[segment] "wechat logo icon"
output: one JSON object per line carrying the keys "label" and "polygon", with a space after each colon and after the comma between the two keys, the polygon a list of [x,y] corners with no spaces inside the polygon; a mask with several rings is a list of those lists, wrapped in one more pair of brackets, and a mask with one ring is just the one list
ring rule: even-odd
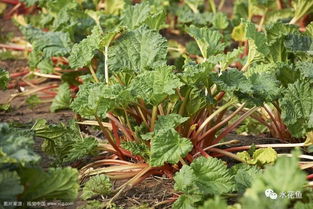
{"label": "wechat logo icon", "polygon": [[278,196],[277,193],[276,193],[271,189],[266,189],[265,192],[265,196],[273,200],[277,199]]}

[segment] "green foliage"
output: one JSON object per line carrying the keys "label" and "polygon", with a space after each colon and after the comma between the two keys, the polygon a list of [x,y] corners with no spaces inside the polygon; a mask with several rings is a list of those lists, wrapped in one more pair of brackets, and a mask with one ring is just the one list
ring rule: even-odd
{"label": "green foliage", "polygon": [[187,32],[194,38],[197,43],[203,57],[206,59],[211,55],[214,55],[223,51],[225,47],[225,43],[221,41],[223,37],[220,33],[211,29],[205,27],[199,28],[193,25],[188,28],[187,27]]}
{"label": "green foliage", "polygon": [[270,148],[261,148],[254,151],[253,156],[249,156],[251,155],[246,151],[241,152],[237,153],[238,158],[239,157],[247,163],[250,164],[260,164],[262,165],[275,162],[275,161],[277,158],[277,154],[275,150],[273,148],[269,147]]}
{"label": "green foliage", "polygon": [[72,98],[71,99],[71,94],[69,86],[67,83],[62,83],[64,84],[61,84],[58,90],[58,92],[53,101],[50,108],[51,112],[55,112],[58,110],[65,109],[69,108]]}
{"label": "green foliage", "polygon": [[0,168],[4,167],[11,164],[19,164],[24,165],[26,164],[38,162],[40,158],[32,149],[33,143],[34,145],[33,137],[32,133],[28,131],[11,128],[8,124],[2,123],[0,125]]}
{"label": "green foliage", "polygon": [[79,87],[80,89],[76,97],[70,106],[73,111],[83,116],[88,118],[96,116],[102,117],[106,117],[106,112],[112,111],[116,108],[126,107],[129,104],[134,100],[132,92],[124,86],[117,84],[109,86],[102,83],[85,83]]}
{"label": "green foliage", "polygon": [[122,17],[121,16],[122,21],[121,21],[123,25],[132,30],[140,26],[149,18],[150,14],[150,7],[149,3],[145,2],[144,2],[140,4],[130,5],[129,4],[123,12]]}
{"label": "green foliage", "polygon": [[153,71],[147,71],[140,74],[135,78],[131,81],[130,87],[131,91],[133,91],[136,97],[144,99],[148,103],[152,105],[157,105],[161,103],[165,99],[169,96],[175,94],[175,89],[181,87],[183,84],[179,79],[173,72],[173,68],[166,66],[165,67],[161,67]]}
{"label": "green foliage", "polygon": [[198,208],[201,209],[215,208],[222,209],[228,209],[227,204],[225,200],[220,198],[219,196],[215,196],[214,199],[210,199],[204,202],[204,205]]}
{"label": "green foliage", "polygon": [[308,55],[313,55],[313,38],[308,36],[292,34],[290,34],[286,37],[285,44],[286,48],[294,52],[302,52],[310,54]]}
{"label": "green foliage", "polygon": [[21,185],[20,178],[16,172],[17,171],[1,170],[0,173],[0,188],[1,186],[0,195],[0,200],[1,202],[6,201],[11,201],[16,200],[16,197],[17,195],[22,193],[24,189],[25,188]]}
{"label": "green foliage", "polygon": [[177,163],[181,158],[186,156],[188,152],[192,151],[192,144],[190,140],[186,138],[181,137],[174,129],[172,129],[165,131],[161,131],[156,134],[152,140],[151,145],[151,154],[149,164],[152,166],[156,167],[161,166],[166,162],[173,164]]}
{"label": "green foliage", "polygon": [[0,68],[0,88],[1,90],[5,90],[7,87],[7,85],[9,81],[9,75],[8,71],[4,70],[5,69]]}
{"label": "green foliage", "polygon": [[128,32],[118,39],[116,41],[109,50],[109,66],[111,70],[116,71],[125,71],[140,72],[150,68],[154,69],[163,66],[165,66],[166,62],[167,47],[166,40],[160,35],[156,32],[145,27],[141,27],[137,29],[129,32]]}
{"label": "green foliage", "polygon": [[254,73],[248,77],[241,72],[235,69],[231,69],[223,72],[215,81],[220,88],[225,91],[232,92],[239,99],[244,101],[250,103],[260,106],[265,102],[270,102],[274,101],[279,98],[280,93],[279,84],[275,77],[268,73]]}
{"label": "green foliage", "polygon": [[241,201],[244,209],[247,208],[251,208],[258,204],[258,208],[263,209],[272,208],[285,209],[291,200],[287,198],[281,198],[273,199],[269,198],[264,195],[265,190],[271,188],[278,196],[281,192],[292,191],[303,191],[304,187],[303,186],[306,182],[305,174],[298,166],[298,160],[296,156],[294,156],[291,158],[283,157],[279,158],[274,166],[268,166],[264,173],[256,178],[252,184],[251,188],[247,189]]}
{"label": "green foliage", "polygon": [[22,193],[20,198],[24,200],[61,200],[68,201],[75,200],[78,194],[79,185],[78,180],[78,170],[71,168],[68,167],[64,168],[49,168],[47,172],[43,171],[42,169],[36,168],[24,168],[19,170],[18,172],[21,178],[22,185],[27,185],[27,189]]}
{"label": "green foliage", "polygon": [[282,118],[287,126],[292,135],[296,137],[302,137],[309,131],[313,130],[313,124],[308,123],[313,113],[313,97],[312,86],[309,82],[305,80],[303,81],[297,80],[294,84],[289,84],[287,88],[284,92],[283,96],[280,101],[280,105],[282,110]]}
{"label": "green foliage", "polygon": [[67,162],[72,162],[83,158],[89,155],[93,155],[97,152],[96,149],[98,145],[98,141],[96,139],[89,137],[83,137],[80,132],[78,127],[74,121],[70,121],[68,127],[61,123],[57,125],[48,125],[46,120],[42,119],[37,120],[32,129],[38,137],[45,139],[42,146],[43,150],[55,158],[56,162],[60,164]]}
{"label": "green foliage", "polygon": [[81,68],[85,66],[89,65],[97,50],[101,49],[101,42],[103,34],[102,30],[99,26],[95,26],[92,31],[91,34],[81,41],[81,42],[74,45],[71,51],[71,55],[69,57],[69,62],[71,67],[74,68]]}
{"label": "green foliage", "polygon": [[235,190],[239,192],[238,193],[242,194],[244,193],[246,189],[250,188],[252,184],[257,177],[263,173],[262,170],[255,166],[251,166],[246,164],[237,164],[233,166],[230,171],[234,177],[235,185]]}
{"label": "green foliage", "polygon": [[175,183],[174,188],[176,190],[185,193],[174,203],[173,208],[195,208],[199,202],[209,196],[222,194],[233,191],[234,187],[233,177],[229,172],[224,162],[215,158],[209,158],[199,157],[192,162],[190,166],[184,165],[178,173],[174,176]]}
{"label": "green foliage", "polygon": [[112,188],[112,184],[109,178],[105,175],[101,174],[102,175],[97,175],[92,177],[85,183],[81,196],[82,199],[86,200],[91,198],[97,195],[107,195],[111,193]]}
{"label": "green foliage", "polygon": [[29,27],[23,27],[25,28],[21,28],[21,29],[23,33],[26,37],[32,43],[34,51],[39,53],[40,52],[43,57],[46,58],[50,58],[53,56],[62,56],[67,55],[69,54],[71,50],[72,44],[70,37],[66,33],[60,32],[43,32],[37,29]]}
{"label": "green foliage", "polygon": [[40,98],[36,95],[32,95],[28,97],[27,97],[26,101],[25,99],[26,104],[30,106],[32,108],[34,108],[42,102]]}

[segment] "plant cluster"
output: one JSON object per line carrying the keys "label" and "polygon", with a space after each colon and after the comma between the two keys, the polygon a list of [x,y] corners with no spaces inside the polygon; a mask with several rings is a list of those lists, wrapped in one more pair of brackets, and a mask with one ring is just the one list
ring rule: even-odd
{"label": "plant cluster", "polygon": [[[36,5],[37,9],[34,14],[14,17],[30,46],[28,57],[29,67],[26,77],[34,76],[62,80],[52,101],[51,112],[68,108],[77,114],[76,120],[65,124],[50,125],[44,120],[38,120],[31,129],[36,136],[44,139],[43,150],[55,159],[58,165],[80,161],[79,177],[84,186],[82,199],[91,199],[98,195],[111,195],[111,200],[104,204],[92,200],[86,207],[111,207],[113,202],[121,193],[152,175],[165,175],[175,180],[174,187],[180,194],[167,202],[174,202],[173,208],[251,208],[256,205],[260,208],[312,208],[312,198],[304,170],[313,166],[311,161],[299,162],[298,158],[313,160],[309,155],[278,153],[272,148],[287,147],[301,147],[304,152],[310,152],[313,144],[313,25],[310,20],[313,9],[313,2],[304,0],[287,1],[281,0],[235,0],[231,18],[222,12],[225,0],[218,5],[212,0],[205,1],[199,0],[148,0],[137,2],[118,0],[112,1],[82,0],[78,1],[52,0],[23,0],[28,7]],[[225,140],[228,134],[238,130],[265,132],[281,140],[282,144],[260,144],[245,146],[236,146],[239,140]],[[297,191],[303,194],[303,199],[291,200],[287,198],[269,199],[263,193],[268,187],[278,194],[290,191]],[[10,75],[4,70],[0,70],[0,89],[10,86]],[[229,157],[241,163],[228,168],[218,157]],[[100,131],[105,140],[83,131],[88,125]],[[113,189],[109,179],[129,179],[125,184]],[[56,86],[26,91],[13,97],[30,95]],[[41,99],[34,97],[28,99],[30,104],[36,105]],[[226,201],[233,197],[238,203],[229,206]],[[86,156],[91,157],[86,164]]]}

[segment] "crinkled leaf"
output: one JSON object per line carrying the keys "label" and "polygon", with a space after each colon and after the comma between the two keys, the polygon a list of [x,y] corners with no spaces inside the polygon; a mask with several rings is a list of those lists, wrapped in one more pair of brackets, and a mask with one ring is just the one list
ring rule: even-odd
{"label": "crinkled leaf", "polygon": [[175,94],[175,89],[181,87],[183,84],[179,79],[174,73],[171,67],[161,67],[156,70],[152,71],[147,71],[140,74],[132,80],[130,87],[135,94],[137,98],[142,98],[148,103],[153,105],[157,105],[161,103],[165,99],[169,96]]}
{"label": "crinkled leaf", "polygon": [[184,165],[179,172],[177,172],[174,178],[175,182],[174,188],[178,191],[188,194],[194,195],[198,194],[205,195],[217,195],[222,194],[233,191],[234,187],[233,178],[223,161],[215,158],[208,158],[200,157],[191,162],[190,166]]}
{"label": "crinkled leaf", "polygon": [[252,87],[250,82],[244,74],[236,69],[230,69],[226,71],[225,71],[217,78],[216,82],[219,87],[223,90],[233,92],[238,92],[252,93]]}
{"label": "crinkled leaf", "polygon": [[270,208],[285,209],[290,201],[290,199],[277,197],[277,199],[273,199],[266,197],[264,193],[266,189],[272,189],[278,196],[281,192],[296,191],[303,191],[304,187],[306,183],[306,174],[300,169],[298,165],[298,161],[297,157],[293,156],[292,158],[284,157],[279,158],[274,166],[268,166],[265,170],[263,174],[258,176],[253,182],[251,188],[247,189],[244,196],[241,200],[243,208],[253,208],[257,204],[259,209],[266,209]]}
{"label": "crinkled leaf", "polygon": [[214,199],[210,199],[204,202],[203,206],[199,207],[199,209],[210,209],[208,208],[228,209],[226,201],[219,196],[215,196]]}
{"label": "crinkled leaf", "polygon": [[23,165],[27,163],[31,163],[39,161],[40,156],[35,153],[32,149],[34,143],[33,138],[33,133],[18,129],[10,127],[5,123],[0,123],[0,168],[7,164],[21,164]]}
{"label": "crinkled leaf", "polygon": [[150,153],[149,147],[146,144],[142,142],[124,141],[121,143],[121,147],[129,151],[134,155],[136,155],[144,157],[146,159],[150,158],[149,157],[149,153]]}
{"label": "crinkled leaf", "polygon": [[133,101],[133,96],[131,92],[123,86],[117,84],[109,86],[103,83],[98,83],[90,84],[92,83],[87,83],[80,86],[80,89],[76,97],[70,106],[74,112],[78,113],[84,117],[88,118],[96,116],[102,117],[106,117],[106,113],[109,111],[113,111],[115,108],[124,107]]}
{"label": "crinkled leaf", "polygon": [[175,209],[197,209],[197,203],[201,202],[201,195],[189,195],[181,194],[178,199],[174,202],[172,208]]}
{"label": "crinkled leaf", "polygon": [[81,196],[82,199],[86,200],[93,197],[97,195],[107,195],[111,193],[112,191],[112,184],[110,180],[110,178],[103,174],[101,174],[99,175],[93,176],[85,183]]}
{"label": "crinkled leaf", "polygon": [[213,16],[213,14],[209,12],[194,13],[187,5],[182,5],[175,8],[175,14],[177,15],[179,24],[180,23],[190,23],[198,25],[202,25],[202,26],[206,25],[210,22],[212,22]]}
{"label": "crinkled leaf", "polygon": [[254,45],[255,45],[257,51],[261,53],[266,56],[269,52],[269,50],[266,43],[266,37],[264,33],[260,32],[258,32],[254,24],[250,22],[245,22],[246,27],[245,28],[245,33],[246,37],[249,41],[249,44]]}
{"label": "crinkled leaf", "polygon": [[239,48],[237,49],[232,50],[234,51],[229,52],[226,54],[221,53],[214,56],[210,56],[208,60],[208,61],[213,63],[215,64],[219,64],[221,69],[222,70],[226,70],[227,67],[234,62],[235,59],[239,57],[239,55],[243,52],[243,48]]}
{"label": "crinkled leaf", "polygon": [[313,63],[311,62],[297,62],[296,65],[296,69],[299,70],[303,77],[313,80]]}
{"label": "crinkled leaf", "polygon": [[165,131],[170,129],[175,128],[179,125],[183,123],[188,120],[188,117],[182,117],[182,116],[178,114],[173,113],[168,115],[163,116],[159,116],[157,122],[156,120],[155,128],[155,132],[161,131]]}
{"label": "crinkled leaf", "polygon": [[122,24],[129,28],[130,30],[134,29],[138,27],[148,19],[150,14],[150,6],[147,2],[143,2],[143,3],[132,5],[128,5],[125,9],[123,13],[121,18],[122,20]]}
{"label": "crinkled leaf", "polygon": [[251,187],[252,184],[257,177],[258,176],[262,174],[262,170],[255,166],[251,166],[246,164],[237,164],[231,168],[231,172],[234,176],[235,186],[235,190],[242,194],[243,193],[244,193],[246,189]]}
{"label": "crinkled leaf", "polygon": [[0,189],[1,187],[0,194],[0,200],[1,202],[6,201],[11,201],[16,200],[17,195],[22,193],[24,189],[24,188],[20,183],[20,178],[16,172],[14,171],[5,170],[1,170],[0,173]]}
{"label": "crinkled leaf", "polygon": [[181,137],[178,132],[177,132],[173,129],[171,129],[158,134],[152,139],[151,146],[150,165],[154,167],[161,166],[166,162],[173,164],[178,163],[179,159],[184,157],[188,154],[187,153],[191,151],[193,146],[190,140],[186,138]]}
{"label": "crinkled leaf", "polygon": [[213,18],[213,22],[212,22],[214,27],[220,30],[226,29],[228,26],[229,25],[227,17],[224,13],[218,12],[219,13],[215,13]]}
{"label": "crinkled leaf", "polygon": [[99,26],[95,26],[92,31],[91,34],[84,39],[80,42],[74,45],[72,49],[71,54],[69,57],[69,62],[71,67],[74,68],[80,68],[89,65],[97,50],[100,49],[101,45],[100,46],[102,35],[103,37],[103,32],[101,28]]}
{"label": "crinkled leaf", "polygon": [[307,81],[299,81],[299,80],[292,84],[289,84],[287,89],[283,93],[284,97],[280,99],[280,105],[282,113],[281,115],[283,120],[287,126],[289,130],[294,137],[302,137],[308,132],[313,130],[313,124],[310,124],[309,122],[313,112],[313,96],[312,85]]}
{"label": "crinkled leaf", "polygon": [[19,174],[23,185],[27,185],[27,190],[24,190],[20,197],[23,200],[61,200],[68,201],[75,200],[78,194],[79,187],[78,174],[78,170],[68,167],[64,168],[51,168],[46,171],[38,168],[24,168],[19,170]]}
{"label": "crinkled leaf", "polygon": [[270,102],[275,101],[279,97],[281,92],[279,87],[279,83],[276,79],[275,77],[270,74],[266,73],[262,73],[258,74],[253,74],[253,75],[249,77],[249,79],[252,85],[253,94],[252,97],[248,98],[248,102],[250,100],[256,104],[261,105],[265,102]]}
{"label": "crinkled leaf", "polygon": [[313,38],[308,36],[293,34],[289,34],[286,38],[285,43],[285,47],[289,50],[295,52],[304,52],[310,55],[313,55]]}
{"label": "crinkled leaf", "polygon": [[148,15],[150,16],[146,19],[145,24],[149,26],[149,28],[156,30],[159,30],[167,27],[166,22],[166,12],[164,10],[160,10],[154,14]]}
{"label": "crinkled leaf", "polygon": [[50,108],[51,112],[54,112],[58,110],[65,109],[69,108],[72,98],[71,100],[71,94],[69,86],[67,83],[63,83],[63,84],[59,86],[57,95],[55,97],[53,100]]}
{"label": "crinkled leaf", "polygon": [[221,41],[223,37],[219,32],[213,30],[206,27],[199,28],[193,25],[192,25],[188,28],[187,29],[187,33],[193,37],[196,41],[201,52],[203,57],[207,59],[210,55],[214,55],[218,53],[223,51],[225,47],[225,43]]}
{"label": "crinkled leaf", "polygon": [[109,67],[111,70],[118,71],[129,70],[135,72],[139,72],[144,70],[148,68],[155,68],[166,65],[167,46],[166,41],[161,35],[154,31],[150,30],[145,27],[141,27],[123,35],[120,39],[116,40],[116,42],[109,50]]}
{"label": "crinkled leaf", "polygon": [[253,73],[248,77],[243,73],[235,69],[230,69],[225,71],[216,79],[216,83],[222,90],[234,93],[237,98],[246,102],[251,103],[255,105],[262,106],[264,102],[270,102],[275,101],[279,97],[281,92],[279,87],[279,83],[274,76],[269,73]]}
{"label": "crinkled leaf", "polygon": [[[64,56],[69,54],[71,49],[72,43],[68,35],[68,34],[61,32],[39,32],[41,33],[35,35],[31,40],[33,47],[33,49],[42,53],[44,57],[49,58],[53,56]],[[33,30],[32,33],[37,33],[37,30]]]}
{"label": "crinkled leaf", "polygon": [[98,151],[96,151],[98,144],[97,140],[93,138],[89,137],[85,138],[82,137],[78,127],[73,121],[70,121],[68,126],[61,123],[57,125],[48,125],[46,120],[41,119],[37,121],[32,128],[35,132],[37,136],[45,139],[43,145],[43,150],[52,156],[55,157],[58,163],[61,164],[65,162],[70,162],[81,159],[89,155],[93,155]]}
{"label": "crinkled leaf", "polygon": [[211,72],[214,66],[213,65],[208,63],[208,62],[201,64],[197,64],[194,62],[186,62],[183,67],[183,73],[180,74],[180,77],[184,83],[191,86],[194,85],[206,85],[208,86],[212,83],[211,78]]}
{"label": "crinkled leaf", "polygon": [[0,69],[0,89],[5,90],[7,87],[7,85],[9,81],[9,72],[1,68]]}

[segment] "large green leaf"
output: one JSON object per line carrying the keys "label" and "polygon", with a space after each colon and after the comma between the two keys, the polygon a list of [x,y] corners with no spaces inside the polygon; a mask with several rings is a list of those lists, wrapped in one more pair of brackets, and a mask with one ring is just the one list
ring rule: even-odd
{"label": "large green leaf", "polygon": [[308,36],[294,34],[290,34],[286,37],[285,44],[286,48],[294,52],[304,52],[310,55],[313,55],[313,38]]}
{"label": "large green leaf", "polygon": [[150,7],[149,3],[145,2],[142,3],[133,5],[128,5],[124,11],[123,11],[121,19],[122,19],[122,24],[132,30],[138,27],[148,19],[150,14]]}
{"label": "large green leaf", "polygon": [[57,163],[61,164],[66,162],[70,162],[81,159],[89,155],[93,155],[98,151],[96,151],[98,144],[97,140],[93,138],[89,137],[86,138],[82,137],[78,127],[73,121],[70,121],[68,126],[63,124],[53,125],[48,125],[46,120],[41,119],[37,121],[32,128],[35,132],[38,137],[45,139],[43,145],[43,150],[56,159]]}
{"label": "large green leaf", "polygon": [[165,131],[170,129],[175,128],[179,125],[183,123],[188,120],[188,117],[182,117],[181,115],[172,113],[174,114],[171,114],[163,116],[159,116],[157,122],[156,120],[155,128],[155,132],[161,131]]}
{"label": "large green leaf", "polygon": [[145,27],[141,27],[125,34],[119,39],[112,46],[109,50],[109,67],[111,70],[118,71],[128,70],[135,72],[139,72],[144,70],[148,68],[154,68],[166,65],[167,46],[166,41],[161,35],[154,31],[150,30]]}
{"label": "large green leaf", "polygon": [[245,25],[245,35],[247,40],[248,38],[249,46],[249,51],[247,59],[247,63],[249,63],[249,64],[253,62],[261,57],[266,57],[270,52],[270,48],[268,47],[266,37],[264,33],[260,32],[258,32],[254,24],[250,22],[244,21],[243,22]]}
{"label": "large green leaf", "polygon": [[244,101],[255,105],[262,106],[264,102],[270,102],[274,101],[279,98],[281,92],[279,87],[279,83],[273,75],[265,72],[261,73],[253,73],[247,76],[243,73],[235,69],[229,69],[231,70],[224,71],[215,81],[218,86],[223,90],[234,94],[239,99]]}
{"label": "large green leaf", "polygon": [[313,124],[309,124],[309,121],[312,116],[313,112],[313,95],[312,86],[309,81],[301,81],[299,80],[292,84],[289,84],[287,89],[283,92],[284,97],[280,99],[280,105],[282,113],[281,115],[283,120],[287,126],[289,130],[294,137],[303,137],[308,132],[313,130]]}
{"label": "large green leaf", "polygon": [[69,86],[67,83],[64,83],[60,85],[58,89],[58,93],[57,94],[53,100],[50,108],[51,112],[54,112],[58,110],[65,109],[69,108],[72,98],[71,99],[71,94]]}
{"label": "large green leaf", "polygon": [[103,37],[103,32],[101,28],[99,26],[95,26],[92,31],[91,34],[79,43],[75,44],[72,49],[71,54],[69,57],[69,62],[71,67],[74,68],[80,68],[89,65],[97,50],[100,49],[101,45],[100,46],[102,35]]}
{"label": "large green leaf", "polygon": [[5,170],[1,170],[0,173],[0,189],[1,187],[0,194],[0,200],[1,204],[3,201],[9,201],[16,200],[17,195],[22,193],[24,189],[24,188],[20,183],[20,178],[16,172],[14,171]]}
{"label": "large green leaf", "polygon": [[191,25],[188,29],[187,27],[187,32],[195,39],[201,52],[203,57],[206,59],[211,55],[214,55],[218,53],[223,51],[225,47],[225,43],[221,41],[223,36],[218,32],[213,30],[206,27],[199,28],[193,25]]}
{"label": "large green leaf", "polygon": [[19,170],[19,174],[23,185],[27,185],[27,190],[24,190],[20,197],[23,200],[61,200],[68,201],[75,200],[78,194],[79,187],[78,176],[78,170],[68,167],[65,168],[49,168],[46,172],[41,169],[37,168],[23,168]]}
{"label": "large green leaf", "polygon": [[262,174],[262,170],[255,166],[253,166],[241,163],[242,164],[237,164],[232,167],[230,171],[233,174],[235,183],[235,190],[241,194],[243,194],[247,188],[250,188],[252,184],[257,177],[258,176]]}
{"label": "large green leaf", "polygon": [[40,157],[34,152],[33,153],[32,147],[34,143],[33,138],[33,133],[18,129],[9,127],[7,123],[0,123],[0,168],[7,164],[21,164],[23,165],[27,163],[31,163],[39,161]]}
{"label": "large green leaf", "polygon": [[233,177],[232,177],[223,161],[215,158],[208,158],[200,157],[191,162],[190,166],[184,165],[181,170],[177,173],[174,178],[175,182],[174,188],[178,191],[188,194],[216,195],[222,194],[233,191],[234,187]]}
{"label": "large green leaf", "polygon": [[[241,201],[242,203],[243,209],[247,209],[255,207],[255,205],[258,205],[258,209],[268,209],[272,208],[279,209],[286,209],[288,204],[292,199],[278,197],[282,192],[295,191],[303,191],[306,183],[306,174],[299,168],[298,164],[298,160],[295,156],[291,158],[285,157],[279,158],[274,166],[269,166],[265,169],[264,173],[256,178],[252,184],[251,188],[247,189]],[[277,197],[273,196],[272,198],[265,196],[265,190],[270,189],[277,194]]]}
{"label": "large green leaf", "polygon": [[153,71],[147,71],[140,74],[132,80],[130,87],[135,94],[137,98],[142,98],[148,103],[153,105],[157,105],[161,103],[165,99],[169,96],[175,94],[175,89],[181,87],[183,84],[179,79],[174,73],[171,67],[165,66],[167,67],[161,67]]}
{"label": "large green leaf", "polygon": [[162,133],[158,133],[152,140],[151,145],[151,151],[150,160],[149,164],[154,167],[161,166],[166,162],[173,164],[177,163],[180,159],[180,158],[184,157],[188,154],[187,153],[191,151],[193,146],[190,140],[186,138],[181,137],[178,132],[173,129],[171,129],[166,131],[162,131]]}
{"label": "large green leaf", "polygon": [[105,117],[108,111],[112,111],[116,108],[125,107],[134,100],[133,96],[130,90],[126,89],[125,87],[118,84],[113,85],[109,86],[103,83],[97,83],[93,84],[87,83],[80,86],[80,90],[77,94],[77,96],[71,104],[70,106],[72,110],[81,115],[88,118],[96,116]]}

